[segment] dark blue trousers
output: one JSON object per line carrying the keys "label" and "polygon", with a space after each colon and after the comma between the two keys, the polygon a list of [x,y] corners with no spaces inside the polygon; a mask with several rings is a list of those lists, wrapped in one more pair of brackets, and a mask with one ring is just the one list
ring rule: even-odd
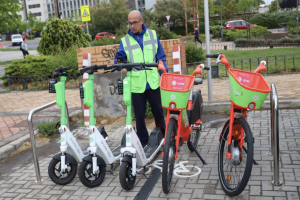
{"label": "dark blue trousers", "polygon": [[136,124],[137,134],[142,144],[147,144],[149,136],[146,126],[145,121],[146,103],[148,99],[155,121],[156,125],[156,127],[161,127],[162,131],[163,135],[164,134],[165,128],[165,123],[162,105],[161,104],[161,99],[160,88],[153,90],[151,88],[142,93],[132,93],[132,102],[135,116],[136,120]]}

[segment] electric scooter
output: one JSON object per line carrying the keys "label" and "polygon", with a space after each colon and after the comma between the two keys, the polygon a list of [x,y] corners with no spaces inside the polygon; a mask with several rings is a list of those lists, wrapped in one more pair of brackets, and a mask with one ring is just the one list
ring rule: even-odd
{"label": "electric scooter", "polygon": [[88,148],[89,155],[88,155],[83,158],[78,170],[79,180],[86,186],[92,188],[100,185],[104,179],[106,172],[106,165],[108,164],[112,166],[110,171],[113,175],[113,163],[117,160],[119,160],[121,155],[120,151],[125,145],[125,134],[123,137],[121,144],[116,148],[112,152],[106,141],[108,136],[103,126],[96,128],[96,120],[94,116],[94,88],[93,84],[94,76],[94,72],[96,72],[100,69],[105,69],[107,65],[95,65],[93,66],[86,67],[80,70],[81,74],[85,72],[89,73],[89,80],[83,83],[81,89],[80,93],[82,99],[84,96],[84,102],[89,108],[90,114],[88,131],[90,144]]}
{"label": "electric scooter", "polygon": [[71,68],[68,67],[59,67],[61,68],[56,68],[54,73],[54,77],[58,77],[60,74],[60,82],[56,84],[56,79],[51,79],[49,86],[49,93],[56,93],[56,103],[61,109],[61,115],[59,132],[61,135],[60,141],[61,141],[60,149],[61,153],[55,155],[49,164],[48,169],[48,173],[51,180],[55,183],[61,185],[65,185],[71,182],[74,178],[77,172],[77,168],[78,162],[81,162],[85,155],[84,155],[82,150],[75,138],[67,126],[67,119],[65,115],[66,108],[65,99],[65,84],[67,73],[65,72]]}
{"label": "electric scooter", "polygon": [[[120,63],[107,67],[106,71],[107,70],[111,69],[110,73],[120,69],[127,69],[127,77],[124,78],[123,82],[119,81],[117,82],[123,85],[117,88],[122,88],[123,92],[123,100],[127,108],[127,112],[125,132],[126,138],[126,146],[121,149],[121,162],[119,176],[120,184],[124,190],[131,190],[135,183],[137,171],[137,167],[144,167],[144,172],[143,174],[146,178],[146,165],[153,159],[163,146],[164,142],[163,132],[162,134],[160,127],[156,127],[151,133],[148,142],[147,146],[143,147],[132,125],[131,106],[131,82],[132,70],[157,70],[158,64],[152,63],[153,64],[133,63]],[[159,66],[163,65],[162,61]]]}

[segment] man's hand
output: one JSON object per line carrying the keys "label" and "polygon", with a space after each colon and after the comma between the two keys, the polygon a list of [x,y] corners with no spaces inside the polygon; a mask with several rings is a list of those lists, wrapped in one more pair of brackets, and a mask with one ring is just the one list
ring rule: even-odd
{"label": "man's hand", "polygon": [[161,70],[165,73],[167,73],[163,63],[160,59],[158,66],[158,70]]}

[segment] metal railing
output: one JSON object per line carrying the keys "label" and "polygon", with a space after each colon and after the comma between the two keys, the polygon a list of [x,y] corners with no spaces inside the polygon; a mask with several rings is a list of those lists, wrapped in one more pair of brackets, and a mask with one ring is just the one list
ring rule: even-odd
{"label": "metal railing", "polygon": [[[30,112],[28,116],[28,122],[30,137],[33,154],[33,158],[34,162],[36,175],[37,179],[36,182],[42,182],[43,180],[41,178],[39,165],[36,150],[36,142],[35,142],[33,126],[32,120],[33,114],[43,110],[52,106],[56,104],[56,100],[39,107],[32,110]],[[69,116],[67,102],[65,102],[66,106],[67,125],[69,128]]]}
{"label": "metal railing", "polygon": [[[53,77],[53,75],[40,75],[20,76],[13,76],[7,75],[8,89],[11,90],[42,90],[49,89],[49,80],[54,78],[58,80],[60,78],[58,77]],[[81,75],[78,73],[68,73],[67,76],[66,87],[77,88],[79,87],[79,83],[78,79]]]}
{"label": "metal railing", "polygon": [[275,186],[279,186],[283,184],[282,183],[279,179],[279,125],[278,121],[279,117],[278,106],[278,98],[276,88],[274,84],[271,84],[270,102],[271,104],[271,150],[270,155],[273,155],[274,169],[274,179],[271,183]]}
{"label": "metal railing", "polygon": [[[267,63],[267,69],[266,73],[269,74],[277,73],[283,71],[289,71],[293,72],[298,70],[300,65],[300,53],[296,53],[292,54],[274,55],[264,56],[252,57],[233,59],[227,59],[230,64],[231,68],[243,70],[248,71],[252,71],[257,68],[262,60],[266,61]],[[194,63],[186,63],[187,69],[186,73],[191,74],[196,67],[197,66],[203,62],[196,62]],[[219,65],[219,75],[222,76],[228,76],[226,66],[224,65]]]}
{"label": "metal railing", "polygon": [[[232,42],[216,43],[210,43],[210,50],[246,50],[261,49],[280,48],[290,48],[299,47],[300,45],[299,43],[261,43],[257,42],[253,41],[255,42],[243,43],[238,43],[236,44]],[[204,49],[206,49],[206,45],[204,42],[202,45],[203,50]],[[193,39],[192,41],[194,41]]]}

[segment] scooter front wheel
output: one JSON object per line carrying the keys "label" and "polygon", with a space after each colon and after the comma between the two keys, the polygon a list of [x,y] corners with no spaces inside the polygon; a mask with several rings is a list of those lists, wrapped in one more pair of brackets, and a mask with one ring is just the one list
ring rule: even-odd
{"label": "scooter front wheel", "polygon": [[103,181],[106,173],[106,167],[101,165],[97,166],[99,167],[99,169],[95,175],[93,172],[92,162],[84,160],[83,160],[79,167],[78,172],[79,178],[82,184],[86,186],[91,188],[99,186]]}
{"label": "scooter front wheel", "polygon": [[48,167],[48,173],[51,180],[55,183],[61,185],[65,185],[69,183],[75,178],[77,170],[77,164],[68,163],[67,166],[67,167],[63,173],[61,170],[61,161],[56,159],[52,159]]}
{"label": "scooter front wheel", "polygon": [[163,161],[162,176],[162,183],[163,191],[166,195],[170,192],[172,184],[173,170],[174,172],[175,156],[176,148],[175,135],[177,134],[177,130],[176,121],[174,118],[171,118],[169,122],[169,123],[166,134],[166,140],[165,142],[163,151],[164,151]]}
{"label": "scooter front wheel", "polygon": [[128,191],[132,189],[135,183],[136,178],[137,177],[132,175],[132,167],[130,163],[126,162],[122,162],[120,167],[120,171],[119,176],[120,183],[123,189]]}

